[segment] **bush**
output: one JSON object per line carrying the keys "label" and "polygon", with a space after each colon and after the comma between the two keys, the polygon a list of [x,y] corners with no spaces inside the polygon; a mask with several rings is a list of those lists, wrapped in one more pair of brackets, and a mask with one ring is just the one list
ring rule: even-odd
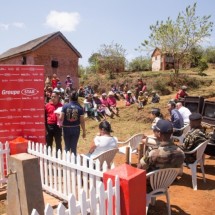
{"label": "bush", "polygon": [[153,85],[153,88],[157,91],[159,91],[161,95],[169,95],[171,93],[167,86],[168,86],[167,83],[168,82],[158,80],[157,79]]}
{"label": "bush", "polygon": [[198,70],[199,75],[203,76],[204,75],[205,76],[207,74],[203,73],[205,74],[202,73],[207,69],[208,69],[208,65],[206,59],[203,58],[199,61]]}
{"label": "bush", "polygon": [[138,57],[137,57],[130,62],[128,66],[130,71],[151,71],[151,59],[142,57],[142,56]]}

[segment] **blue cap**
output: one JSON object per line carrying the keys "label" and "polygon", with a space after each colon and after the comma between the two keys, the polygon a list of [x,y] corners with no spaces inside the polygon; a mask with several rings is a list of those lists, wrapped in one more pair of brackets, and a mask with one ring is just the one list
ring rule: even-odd
{"label": "blue cap", "polygon": [[198,120],[202,119],[202,115],[199,113],[192,113],[189,117],[190,121]]}
{"label": "blue cap", "polygon": [[172,133],[173,131],[173,127],[171,122],[169,121],[160,119],[153,128],[153,130],[160,131],[158,132],[165,133]]}

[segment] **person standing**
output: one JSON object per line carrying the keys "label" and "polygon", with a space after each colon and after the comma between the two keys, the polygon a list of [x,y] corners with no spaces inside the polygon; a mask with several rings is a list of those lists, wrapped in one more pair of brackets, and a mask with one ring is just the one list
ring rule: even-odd
{"label": "person standing", "polygon": [[86,136],[85,124],[84,117],[84,111],[82,107],[78,102],[78,94],[76,91],[72,91],[70,95],[70,101],[69,103],[64,105],[62,109],[62,111],[60,115],[60,119],[63,123],[63,134],[65,145],[65,151],[69,151],[75,155],[76,155],[78,141],[80,134],[80,127],[82,128],[83,132],[83,138],[87,137]]}
{"label": "person standing", "polygon": [[53,74],[51,82],[51,85],[53,89],[57,87],[57,83],[59,80],[56,74]]}
{"label": "person standing", "polygon": [[52,92],[50,102],[45,105],[45,113],[46,127],[47,133],[46,138],[47,146],[52,148],[53,142],[54,138],[55,139],[56,147],[56,151],[60,150],[58,149],[62,150],[61,139],[62,141],[62,127],[61,129],[58,125],[58,121],[56,113],[55,115],[55,110],[56,110],[60,107],[62,107],[62,104],[59,102],[60,98],[58,93],[56,92]]}
{"label": "person standing", "polygon": [[65,82],[66,87],[73,87],[73,81],[70,76],[71,75],[67,75]]}

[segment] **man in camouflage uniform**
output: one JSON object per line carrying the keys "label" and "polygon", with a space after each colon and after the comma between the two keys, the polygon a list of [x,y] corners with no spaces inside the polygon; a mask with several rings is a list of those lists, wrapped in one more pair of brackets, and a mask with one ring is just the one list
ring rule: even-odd
{"label": "man in camouflage uniform", "polygon": [[171,139],[171,136],[173,132],[173,127],[171,122],[169,121],[160,119],[156,124],[153,129],[156,137],[159,143],[159,145],[150,150],[146,151],[146,152],[143,158],[141,159],[139,165],[138,163],[138,168],[140,168],[144,169],[148,172],[153,171],[158,169],[171,168],[180,168],[182,165],[184,161],[185,155],[184,157],[184,152],[176,145],[175,145]]}
{"label": "man in camouflage uniform", "polygon": [[[205,129],[202,128],[201,123],[202,119],[202,115],[198,113],[192,113],[189,117],[190,121],[190,125],[191,129],[187,134],[184,139],[182,149],[184,152],[191,151],[196,148],[199,144],[207,140],[208,138],[205,132]],[[196,153],[192,154],[185,154],[185,163],[194,163],[196,159]]]}

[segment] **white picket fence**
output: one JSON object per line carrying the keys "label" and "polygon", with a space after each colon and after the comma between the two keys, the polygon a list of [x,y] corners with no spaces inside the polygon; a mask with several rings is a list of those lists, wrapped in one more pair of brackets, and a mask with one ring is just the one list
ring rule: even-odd
{"label": "white picket fence", "polygon": [[42,187],[44,190],[64,200],[68,201],[68,196],[72,193],[78,202],[81,198],[81,188],[85,191],[87,199],[90,194],[90,188],[95,186],[96,194],[98,190],[98,186],[103,176],[103,172],[107,171],[107,165],[108,164],[104,163],[101,169],[99,161],[96,161],[96,165],[91,159],[90,161],[85,158],[78,155],[76,157],[68,152],[63,151],[63,153],[59,150],[56,157],[56,152],[54,148],[51,152],[50,146],[48,149],[45,145],[36,143],[36,144],[29,142],[28,147],[28,153],[36,156],[39,158]]}
{"label": "white picket fence", "polygon": [[[68,209],[66,209],[64,205],[60,203],[57,208],[56,211],[48,204],[45,209],[44,211],[44,215],[74,215],[78,214],[87,215],[89,214],[94,215],[107,215],[105,214],[111,215],[115,213],[116,215],[120,215],[120,193],[119,178],[120,177],[116,176],[115,181],[115,187],[113,187],[111,179],[108,179],[107,184],[107,189],[105,192],[104,186],[102,182],[99,182],[99,190],[98,194],[93,186],[90,190],[90,194],[88,200],[87,197],[86,193],[83,189],[80,194],[81,198],[79,202],[76,202],[75,196],[72,194],[69,195],[68,202]],[[39,215],[39,214],[34,208],[31,214],[32,215]]]}
{"label": "white picket fence", "polygon": [[7,178],[6,176],[9,172],[8,166],[9,156],[10,152],[9,143],[7,142],[4,144],[0,142],[0,186],[4,185],[3,184],[7,182]]}

